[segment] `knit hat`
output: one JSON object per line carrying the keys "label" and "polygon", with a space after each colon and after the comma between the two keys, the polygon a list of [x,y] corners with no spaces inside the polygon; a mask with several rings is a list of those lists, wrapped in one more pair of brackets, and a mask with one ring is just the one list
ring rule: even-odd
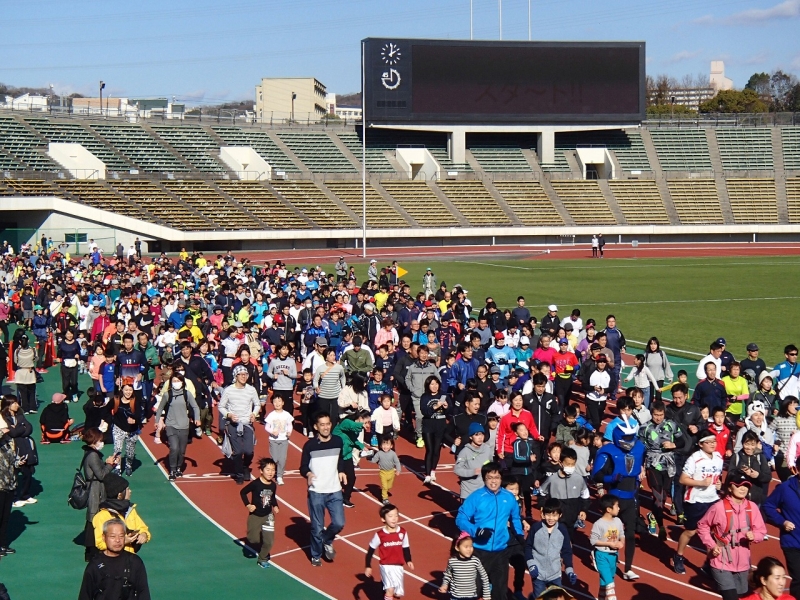
{"label": "knit hat", "polygon": [[111,499],[115,499],[129,487],[129,483],[127,479],[113,473],[109,473],[104,477],[103,481],[105,488],[107,498]]}
{"label": "knit hat", "polygon": [[478,433],[486,434],[484,428],[482,424],[475,422],[470,424],[468,432],[469,438]]}

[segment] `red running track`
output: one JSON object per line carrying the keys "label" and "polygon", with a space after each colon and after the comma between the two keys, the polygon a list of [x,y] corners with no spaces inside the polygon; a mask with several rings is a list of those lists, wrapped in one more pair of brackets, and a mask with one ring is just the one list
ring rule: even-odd
{"label": "red running track", "polygon": [[[296,431],[292,434],[284,486],[278,488],[280,512],[276,520],[276,538],[272,554],[275,563],[293,575],[334,598],[383,598],[379,580],[367,580],[363,575],[365,551],[374,531],[382,525],[378,516],[380,488],[375,465],[362,459],[356,485],[362,492],[353,494],[354,509],[345,509],[346,527],[335,543],[337,555],[333,565],[324,561],[321,568],[311,568],[308,555],[309,531],[306,503],[306,481],[297,473],[304,436]],[[416,571],[406,571],[406,597],[412,599],[439,597],[437,590],[448,556],[450,541],[457,533],[454,517],[459,505],[457,498],[458,482],[452,471],[453,457],[444,449],[435,485],[426,487],[414,472],[420,470],[424,451],[402,437],[397,444],[397,451],[405,470],[396,480],[391,499],[401,510],[401,522],[408,532]],[[216,524],[241,540],[245,538],[247,513],[239,497],[240,487],[224,474],[228,464],[217,445],[208,437],[191,442],[187,451],[187,474],[174,485]],[[646,534],[638,537],[634,569],[642,578],[635,582],[617,581],[617,596],[622,600],[654,595],[662,599],[717,597],[712,581],[699,574],[705,555],[696,549],[687,549],[687,576],[677,576],[668,565],[681,530],[668,520],[671,540],[664,544]],[[576,572],[580,581],[573,590],[579,598],[595,598],[598,590],[598,576],[589,565],[588,553],[591,524],[598,517],[592,506],[586,529],[577,532],[574,547]],[[753,564],[766,555],[782,557],[775,527],[768,526],[770,539],[753,547]],[[151,423],[141,440],[163,466],[168,452],[167,446],[154,444]],[[263,427],[257,427],[256,457],[268,455],[268,439]],[[649,494],[643,494],[642,513],[646,512],[650,504]],[[525,595],[532,591],[530,579],[526,576]]]}

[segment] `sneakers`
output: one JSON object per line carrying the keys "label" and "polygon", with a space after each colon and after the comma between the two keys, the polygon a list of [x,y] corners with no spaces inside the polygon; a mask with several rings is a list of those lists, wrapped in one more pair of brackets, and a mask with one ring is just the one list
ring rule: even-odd
{"label": "sneakers", "polygon": [[626,571],[628,572],[623,573],[623,575],[622,575],[625,580],[630,581],[636,580],[640,578],[640,576],[633,571],[631,570]]}
{"label": "sneakers", "polygon": [[169,472],[169,476],[168,478],[171,482],[176,480],[177,476],[176,472],[174,470]]}
{"label": "sneakers", "polygon": [[271,565],[268,559],[265,561],[259,561],[257,562],[257,566],[263,569],[271,568],[270,567]]}
{"label": "sneakers", "polygon": [[350,501],[343,501],[343,506],[346,508],[353,508],[356,506]]}
{"label": "sneakers", "polygon": [[675,572],[680,575],[685,575],[686,571],[684,561],[684,557],[676,553],[673,557],[673,568]]}
{"label": "sneakers", "polygon": [[430,484],[432,480],[432,477],[429,475],[425,477],[423,483],[426,484]]}
{"label": "sneakers", "polygon": [[382,502],[383,505],[387,505],[391,503],[390,502],[388,498],[387,499],[383,499]]}
{"label": "sneakers", "polygon": [[430,474],[430,478],[431,482],[436,482],[436,476],[435,471],[432,471]]}
{"label": "sneakers", "polygon": [[653,513],[649,511],[646,516],[647,525],[648,533],[652,536],[658,536],[659,530],[658,524]]}
{"label": "sneakers", "polygon": [[277,485],[284,485],[284,481],[282,477],[278,477],[277,480]]}
{"label": "sneakers", "polygon": [[311,431],[310,430],[307,434],[308,439],[310,439],[314,438],[314,433]]}
{"label": "sneakers", "polygon": [[676,521],[678,525],[685,525],[686,521],[686,518],[684,514],[680,514],[678,515],[677,516],[677,521]]}
{"label": "sneakers", "polygon": [[126,477],[130,477],[132,474],[132,467],[133,466],[127,465],[125,469],[125,475]]}
{"label": "sneakers", "polygon": [[328,561],[334,561],[336,554],[336,552],[332,545],[333,544],[325,544],[323,547],[325,556]]}
{"label": "sneakers", "polygon": [[313,558],[312,556],[311,561],[311,566],[314,567],[321,567],[321,559],[319,558]]}
{"label": "sneakers", "polygon": [[23,500],[17,500],[12,503],[12,507],[17,508],[19,508],[27,505],[27,502]]}
{"label": "sneakers", "polygon": [[582,519],[577,519],[574,525],[575,530],[576,529],[583,529],[585,526],[585,521]]}
{"label": "sneakers", "polygon": [[308,435],[308,431],[307,428],[304,427],[302,431],[302,435],[305,437],[309,436]]}
{"label": "sneakers", "polygon": [[3,547],[1,548],[0,549],[0,556],[5,556],[13,554],[17,553],[16,552],[13,548],[7,547]]}
{"label": "sneakers", "polygon": [[31,497],[23,501],[27,504],[34,504],[38,502],[37,498]]}
{"label": "sneakers", "polygon": [[658,535],[658,539],[663,542],[667,540],[667,532],[666,528],[662,526],[659,529]]}
{"label": "sneakers", "polygon": [[674,504],[672,504],[669,509],[669,514],[674,517],[678,515],[677,514],[676,509]]}
{"label": "sneakers", "polygon": [[419,448],[423,448],[426,446],[422,437],[417,437],[416,444],[417,447]]}

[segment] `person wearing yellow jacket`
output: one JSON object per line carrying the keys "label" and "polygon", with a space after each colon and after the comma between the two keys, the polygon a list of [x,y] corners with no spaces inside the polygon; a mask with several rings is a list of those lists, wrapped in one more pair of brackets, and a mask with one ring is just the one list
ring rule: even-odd
{"label": "person wearing yellow jacket", "polygon": [[106,493],[106,500],[99,505],[100,509],[92,521],[95,533],[95,545],[99,551],[106,550],[106,545],[103,536],[103,524],[107,521],[113,519],[119,519],[125,522],[126,527],[125,550],[132,553],[138,552],[142,545],[150,541],[151,537],[149,529],[137,512],[136,505],[130,502],[131,492],[128,481],[124,478],[111,472],[103,480]]}

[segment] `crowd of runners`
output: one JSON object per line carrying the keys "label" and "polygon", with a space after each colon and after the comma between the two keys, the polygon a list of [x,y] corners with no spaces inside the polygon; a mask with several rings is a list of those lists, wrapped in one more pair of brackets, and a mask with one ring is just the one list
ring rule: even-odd
{"label": "crowd of runners", "polygon": [[[230,252],[206,258],[201,252],[142,257],[139,245],[105,258],[96,246],[79,259],[45,243],[38,247],[0,249],[0,389],[0,557],[15,553],[7,541],[10,511],[36,502],[30,487],[40,455],[37,445],[84,440],[86,572],[80,598],[149,597],[145,570],[136,553],[152,536],[130,499],[138,439],[149,420],[155,423],[155,442],[169,445],[168,470],[171,481],[182,477],[189,438],[210,436],[229,460],[224,469],[241,488],[249,544],[258,551],[258,566],[268,568],[275,527],[282,527],[279,502],[291,433],[306,436],[299,472],[308,481],[311,567],[335,560],[335,538],[344,529],[361,460],[377,463],[381,488],[380,522],[364,562],[368,578],[377,559],[386,600],[404,595],[403,571],[414,569],[411,544],[391,498],[395,478],[403,468],[393,445],[403,435],[425,451],[423,484],[435,487],[442,453],[453,453],[461,500],[451,558],[441,557],[444,579],[435,585],[451,598],[523,598],[570,599],[578,578],[573,568],[572,542],[577,530],[587,529],[596,577],[588,584],[599,599],[614,600],[617,565],[622,578],[635,581],[636,535],[667,540],[666,519],[684,527],[671,563],[678,577],[686,574],[683,554],[695,534],[709,553],[704,570],[724,599],[800,597],[800,499],[797,347],[788,344],[782,363],[768,367],[750,343],[739,361],[721,338],[713,340],[696,373],[700,383],[690,390],[685,372],[675,372],[655,336],[622,377],[627,342],[613,314],[597,320],[550,305],[539,320],[521,294],[512,309],[503,310],[492,297],[473,303],[463,285],[447,286],[428,268],[421,281],[403,281],[395,263],[380,268],[373,259],[363,282],[341,256],[331,272],[273,262],[255,264]],[[765,539],[767,522],[779,527],[782,557],[762,559],[752,571],[750,547]],[[44,372],[57,368],[63,388],[46,403],[36,394]],[[256,427],[269,432],[269,455],[253,466]],[[91,388],[79,389],[79,374],[91,377]],[[773,474],[782,482],[770,492]]]}

